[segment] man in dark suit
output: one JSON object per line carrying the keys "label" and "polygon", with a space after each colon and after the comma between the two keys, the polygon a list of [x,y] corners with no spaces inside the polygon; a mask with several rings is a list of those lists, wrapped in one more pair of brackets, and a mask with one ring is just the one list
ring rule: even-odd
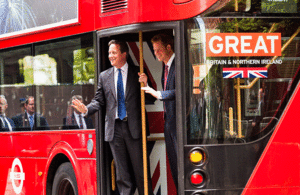
{"label": "man in dark suit", "polygon": [[[67,115],[63,120],[63,129],[93,129],[93,122],[91,118],[89,117],[84,117],[83,114],[76,110],[71,107],[68,107]],[[80,100],[78,101],[83,102],[83,99],[81,95],[75,95],[72,97],[72,101],[75,99]]]}
{"label": "man in dark suit", "polygon": [[35,112],[35,107],[34,98],[33,96],[29,96],[26,100],[25,105],[24,103],[25,112],[12,117],[12,119],[15,125],[17,131],[22,131],[41,130],[49,130],[49,127],[46,119],[39,114]]}
{"label": "man in dark suit", "polygon": [[[116,167],[117,184],[120,194],[125,195],[130,195],[134,194],[135,187],[134,183],[136,183],[140,195],[144,194],[143,164],[142,137],[141,110],[140,87],[140,82],[144,81],[138,77],[139,68],[134,66],[128,65],[127,61],[127,57],[129,50],[127,44],[124,42],[113,40],[109,42],[109,59],[112,67],[101,73],[99,77],[98,88],[94,97],[90,104],[86,106],[77,100],[73,100],[73,107],[79,111],[88,115],[92,114],[99,110],[102,107],[106,107],[105,124],[105,141],[109,142],[115,163]],[[153,194],[151,184],[150,175],[149,174],[148,184],[149,194]]]}
{"label": "man in dark suit", "polygon": [[204,94],[205,93],[204,89],[205,91],[204,81],[202,80],[199,85],[200,94],[198,95],[200,96],[197,100],[196,104],[197,108],[197,113],[199,117],[199,123],[201,139],[204,139],[206,127],[206,102]]}
{"label": "man in dark suit", "polygon": [[5,112],[8,107],[7,101],[4,95],[0,95],[0,123],[1,123],[0,127],[0,131],[13,131],[15,127],[14,123],[10,118],[6,117]]}
{"label": "man in dark suit", "polygon": [[178,187],[178,180],[177,157],[177,145],[176,122],[176,113],[175,90],[175,73],[176,75],[175,67],[175,63],[174,42],[173,37],[163,34],[158,34],[151,39],[153,46],[154,53],[158,60],[163,62],[162,76],[161,79],[163,91],[156,91],[148,86],[141,88],[147,93],[149,93],[158,99],[162,100],[164,103],[164,118],[165,122],[164,127],[164,131],[166,146],[167,154],[169,159],[172,175],[176,188]]}

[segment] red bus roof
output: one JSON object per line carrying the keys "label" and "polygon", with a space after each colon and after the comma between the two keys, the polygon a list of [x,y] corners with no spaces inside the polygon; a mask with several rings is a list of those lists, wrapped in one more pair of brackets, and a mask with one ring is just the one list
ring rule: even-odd
{"label": "red bus roof", "polygon": [[[78,8],[78,16],[76,16],[75,21],[68,23],[62,23],[60,22],[56,25],[45,25],[38,28],[33,28],[33,30],[21,31],[8,34],[7,35],[3,33],[0,37],[0,49],[21,45],[47,40],[78,34],[86,32],[130,24],[150,22],[164,21],[181,20],[195,16],[201,13],[214,4],[217,0],[169,0],[153,0],[150,4],[148,0],[133,0],[129,1],[125,0],[119,0],[117,4],[112,4],[113,1],[80,0],[79,0],[76,4]],[[45,5],[43,9],[48,9]]]}

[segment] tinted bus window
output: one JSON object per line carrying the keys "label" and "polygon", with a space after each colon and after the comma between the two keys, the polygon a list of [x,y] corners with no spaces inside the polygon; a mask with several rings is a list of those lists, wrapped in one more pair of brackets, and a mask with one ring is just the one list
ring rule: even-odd
{"label": "tinted bus window", "polygon": [[[272,130],[277,122],[284,106],[282,104],[293,80],[299,69],[300,58],[299,53],[299,45],[300,39],[297,31],[299,20],[290,19],[244,18],[195,18],[186,22],[187,26],[186,32],[189,45],[189,64],[186,68],[187,79],[186,83],[187,113],[188,143],[232,143],[252,141],[264,135]],[[281,48],[285,48],[280,55],[275,52],[281,52]],[[270,39],[274,40],[268,43]]]}
{"label": "tinted bus window", "polygon": [[93,39],[92,33],[74,37],[66,39],[34,44],[30,47],[0,52],[3,74],[1,74],[1,94],[5,95],[8,102],[8,109],[4,112],[14,123],[15,131],[44,130],[75,129],[94,129],[93,118],[83,118],[75,112],[71,105],[72,98],[76,98],[81,100],[85,103],[89,102],[93,96],[94,92],[95,66],[94,58]]}
{"label": "tinted bus window", "polygon": [[0,51],[0,66],[1,64],[0,71],[1,73],[0,78],[1,88],[0,86],[1,91],[0,102],[1,108],[0,112],[1,116],[1,127],[0,131],[2,132],[14,130],[14,126],[11,118],[23,112],[23,108],[21,106],[21,102],[23,101],[21,93],[32,93],[31,89],[21,84],[24,83],[24,79],[22,59],[26,58],[31,56],[32,51],[30,46],[26,46],[24,47],[5,50]]}

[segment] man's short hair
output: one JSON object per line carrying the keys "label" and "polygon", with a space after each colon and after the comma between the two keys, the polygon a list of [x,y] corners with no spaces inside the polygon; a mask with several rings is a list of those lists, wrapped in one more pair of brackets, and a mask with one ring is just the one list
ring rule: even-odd
{"label": "man's short hair", "polygon": [[170,45],[173,52],[174,50],[174,38],[172,36],[165,34],[157,34],[159,35],[155,35],[151,40],[152,43],[159,42],[161,42],[166,48],[168,44],[169,45]]}
{"label": "man's short hair", "polygon": [[108,47],[109,46],[113,44],[119,45],[120,46],[120,50],[122,54],[123,53],[126,52],[127,56],[129,53],[129,49],[127,44],[126,43],[126,42],[118,40],[112,40],[108,43]]}
{"label": "man's short hair", "polygon": [[4,103],[7,104],[7,101],[5,96],[4,95],[0,95],[0,99],[2,99],[6,102]]}
{"label": "man's short hair", "polygon": [[28,96],[26,99],[25,104],[28,105],[28,103],[29,99],[34,99],[34,96]]}

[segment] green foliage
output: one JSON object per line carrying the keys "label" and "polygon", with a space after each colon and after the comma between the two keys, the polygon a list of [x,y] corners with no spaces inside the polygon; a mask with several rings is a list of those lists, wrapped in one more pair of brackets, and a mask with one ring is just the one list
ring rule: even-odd
{"label": "green foliage", "polygon": [[265,20],[253,18],[241,18],[243,19],[237,18],[230,18],[232,19],[227,19],[227,21],[219,24],[219,29],[220,27],[221,32],[235,33],[236,32],[267,32],[270,27],[270,24]]}

